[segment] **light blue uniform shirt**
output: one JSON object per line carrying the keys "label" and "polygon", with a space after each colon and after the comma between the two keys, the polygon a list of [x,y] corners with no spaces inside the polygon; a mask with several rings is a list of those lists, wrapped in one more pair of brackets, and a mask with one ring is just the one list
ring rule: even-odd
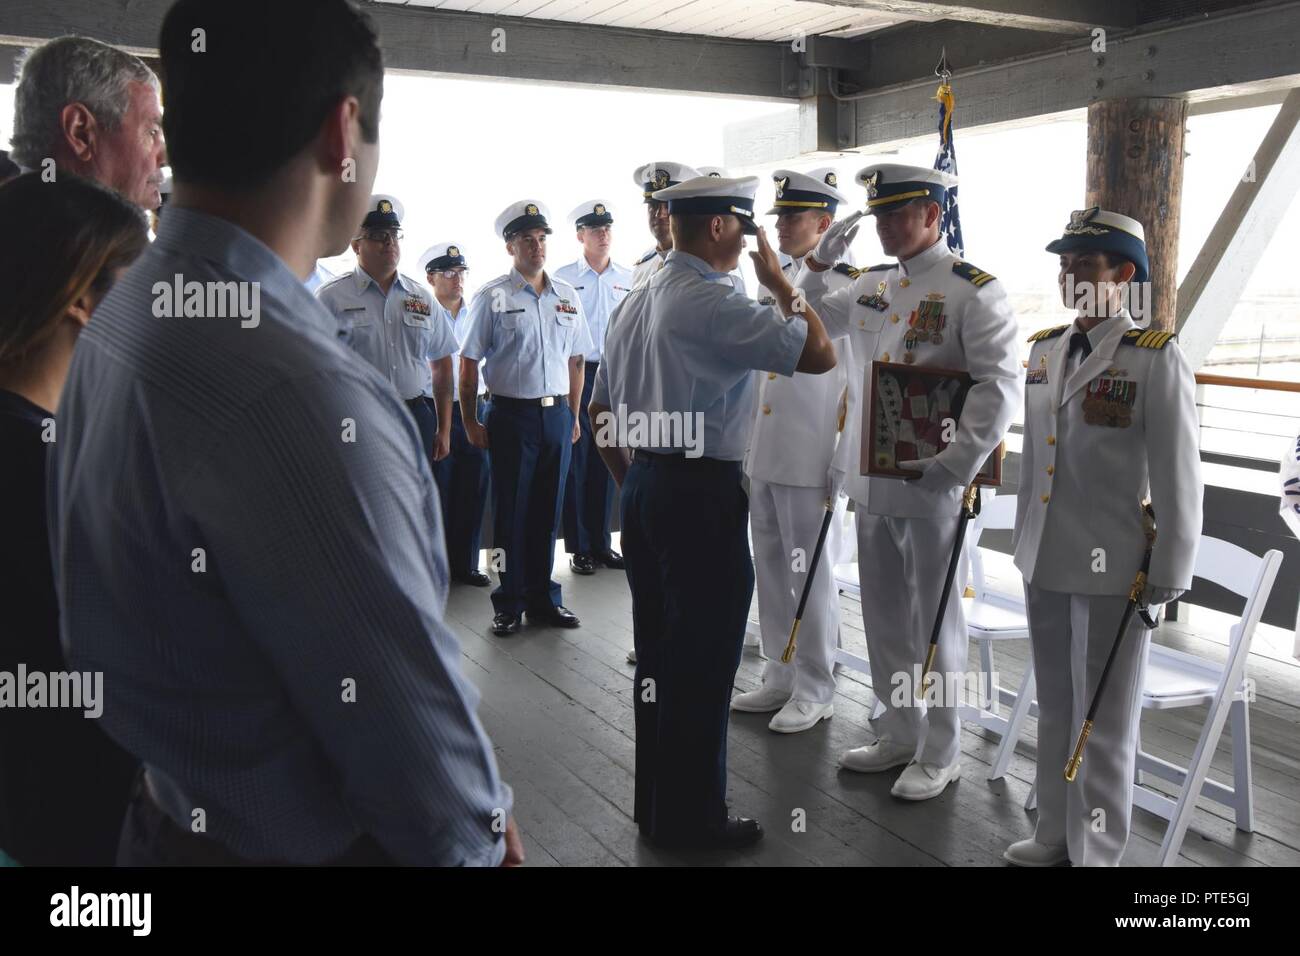
{"label": "light blue uniform shirt", "polygon": [[385,376],[405,401],[422,395],[433,398],[433,378],[430,363],[457,352],[457,341],[443,309],[433,307],[432,295],[417,281],[399,272],[386,296],[376,282],[358,264],[352,273],[337,277],[317,290],[316,295],[329,311],[337,317],[344,332],[350,329],[348,344]]}
{"label": "light blue uniform shirt", "polygon": [[588,354],[594,348],[578,294],[568,283],[548,275],[546,288],[540,296],[515,268],[480,288],[470,306],[469,329],[462,344],[461,356],[484,361],[482,376],[491,394],[526,399],[565,395],[569,392],[569,358]]}
{"label": "light blue uniform shirt", "polygon": [[583,255],[575,262],[562,267],[556,271],[556,277],[572,285],[581,297],[584,314],[594,346],[585,356],[587,363],[600,362],[603,352],[603,345],[610,314],[632,288],[632,270],[611,261],[603,272],[597,274]]}
{"label": "light blue uniform shirt", "polygon": [[[469,298],[462,296],[460,308],[454,316],[434,296],[433,303],[436,309],[440,309],[450,325],[457,340],[457,349],[453,356],[454,370],[456,385],[453,395],[453,401],[459,402],[461,344],[468,333],[469,325]],[[478,395],[482,396],[487,390],[482,374],[480,364],[480,372],[478,380]]]}
{"label": "light blue uniform shirt", "polygon": [[[756,391],[754,369],[793,375],[807,336],[807,323],[798,317],[786,321],[777,310],[736,292],[730,274],[713,271],[706,262],[688,253],[673,251],[662,269],[627,296],[614,315],[605,344],[605,357],[597,373],[591,399],[620,414],[638,413],[643,416],[662,412],[703,416],[701,455],[717,459],[742,461],[754,420]],[[644,443],[645,450],[673,454],[683,453],[683,448]]]}
{"label": "light blue uniform shirt", "polygon": [[[512,804],[475,711],[480,695],[463,673],[459,643],[445,619],[448,572],[436,489],[415,423],[383,376],[337,340],[336,321],[268,247],[224,219],[170,207],[157,239],[107,295],[77,345],[59,410],[57,442],[49,446],[49,520],[63,641],[73,668],[104,672],[102,728],[143,762],[164,811],[188,831],[194,807],[206,810],[207,835],[244,858],[306,864],[326,862],[366,832],[401,863],[435,865],[498,864],[506,851],[497,824]],[[156,318],[154,287],[180,274],[189,281],[258,283],[261,321],[245,329],[238,318]]]}

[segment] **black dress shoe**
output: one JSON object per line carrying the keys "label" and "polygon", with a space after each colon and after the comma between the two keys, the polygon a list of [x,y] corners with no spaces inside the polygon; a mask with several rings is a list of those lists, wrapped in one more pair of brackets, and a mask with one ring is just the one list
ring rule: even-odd
{"label": "black dress shoe", "polygon": [[453,575],[452,580],[457,583],[466,584],[478,587],[485,587],[491,585],[491,580],[488,574],[476,569],[464,574]]}
{"label": "black dress shoe", "polygon": [[581,575],[591,575],[595,573],[596,569],[595,563],[593,559],[589,554],[579,552],[571,555],[570,560],[570,566],[574,573]]}
{"label": "black dress shoe", "polygon": [[567,628],[577,628],[580,624],[579,619],[571,612],[562,606],[555,606],[534,611],[529,609],[526,613],[531,623]]}
{"label": "black dress shoe", "polygon": [[615,569],[625,569],[625,560],[619,553],[611,549],[602,553],[598,552],[594,554],[594,559],[608,568]]}
{"label": "black dress shoe", "polygon": [[668,848],[691,849],[740,849],[754,844],[762,837],[763,831],[757,819],[729,816],[722,826],[689,836],[671,837],[651,837],[652,841],[657,845]]}
{"label": "black dress shoe", "polygon": [[494,635],[503,636],[518,632],[520,628],[520,615],[512,613],[503,612],[495,615],[492,624],[492,631]]}

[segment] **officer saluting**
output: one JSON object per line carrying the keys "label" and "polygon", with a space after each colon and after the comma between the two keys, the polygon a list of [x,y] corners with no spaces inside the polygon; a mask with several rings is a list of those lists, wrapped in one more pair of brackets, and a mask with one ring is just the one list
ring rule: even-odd
{"label": "officer saluting", "polygon": [[429,293],[417,280],[398,272],[403,206],[392,196],[376,194],[351,246],[359,261],[353,271],[322,284],[316,292],[318,299],[340,322],[340,334],[348,344],[389,380],[415,418],[431,466],[449,452],[454,371],[451,356],[456,352],[456,340],[446,316],[433,307]]}
{"label": "officer saluting", "polygon": [[[835,683],[832,671],[840,618],[832,565],[838,549],[838,521],[833,521],[801,621],[796,658],[788,664],[781,661],[825,513],[825,501],[838,499],[840,482],[827,482],[847,386],[848,350],[846,339],[836,341],[837,368],[826,374],[781,376],[771,371],[760,377],[757,414],[744,469],[750,481],[751,524],[761,635],[766,661],[761,689],[732,697],[732,710],[760,713],[777,711],[768,726],[775,732],[793,733],[806,730],[832,715]],[[775,202],[768,215],[774,215],[785,277],[791,281],[834,218],[838,204],[849,200],[836,188],[836,172],[824,167],[804,173],[784,169],[774,172]],[[841,262],[827,275],[830,290],[849,285],[858,271]],[[776,304],[772,293],[760,287],[759,304]],[[803,553],[803,564],[795,570],[797,550]]]}
{"label": "officer saluting", "polygon": [[667,256],[673,247],[667,203],[653,198],[653,193],[701,175],[700,171],[684,164],[668,161],[660,161],[641,166],[634,173],[633,180],[641,189],[646,207],[648,224],[655,243],[633,266],[633,288],[663,267]]}
{"label": "officer saluting", "polygon": [[[459,386],[453,390],[453,410],[451,418],[450,453],[434,467],[434,476],[438,486],[446,536],[449,572],[452,580],[481,587],[490,585],[490,578],[478,568],[482,525],[488,490],[489,466],[487,452],[469,443],[459,405]],[[468,268],[462,245],[453,241],[439,243],[429,248],[421,257],[421,265],[434,292],[434,300],[449,322],[458,341],[468,333],[468,304],[464,296],[464,283]],[[485,388],[480,379],[476,411],[481,421],[485,413],[483,398]],[[454,374],[459,374],[460,360],[459,347],[452,360]]]}
{"label": "officer saluting", "polygon": [[590,420],[586,411],[601,358],[609,316],[632,288],[632,271],[610,259],[612,215],[606,202],[595,198],[579,205],[568,215],[583,251],[578,260],[556,270],[556,276],[572,285],[580,296],[593,345],[585,357],[585,379],[579,414],[582,436],[574,446],[564,497],[563,524],[566,550],[571,554],[570,565],[575,574],[592,575],[598,563],[617,570],[625,567],[622,557],[611,548],[609,511],[613,480],[594,447]]}
{"label": "officer saluting", "polygon": [[[585,356],[593,347],[576,289],[545,272],[546,236],[552,232],[544,204],[527,199],[511,205],[498,216],[495,225],[514,261],[511,271],[482,286],[471,303],[468,332],[461,348],[460,401],[468,438],[474,446],[488,449],[493,477],[494,546],[505,551],[499,586],[492,593],[494,635],[517,633],[523,612],[534,622],[577,628],[580,620],[561,604],[561,586],[551,579],[557,528],[572,446],[580,436],[577,409],[583,389]],[[483,376],[489,389],[486,428],[475,412],[479,361],[484,359]]]}
{"label": "officer saluting", "polygon": [[[1065,305],[1078,311],[1075,323],[1035,333],[1026,375],[1026,416],[1014,545],[1016,564],[1024,576],[1039,711],[1038,818],[1035,837],[1009,846],[1005,858],[1020,865],[1118,865],[1128,839],[1143,672],[1150,632],[1136,615],[1119,643],[1076,780],[1066,783],[1063,771],[1116,635],[1146,546],[1141,504],[1149,492],[1157,529],[1143,600],[1152,607],[1175,599],[1190,587],[1201,528],[1202,490],[1193,372],[1171,333],[1139,329],[1123,304],[1130,282],[1149,279],[1142,225],[1127,216],[1094,208],[1073,213],[1063,235],[1045,248],[1059,255],[1059,280]],[[1105,828],[1095,827],[1098,808],[1105,812]]]}
{"label": "officer saluting", "polygon": [[[860,170],[856,179],[868,189],[868,206],[884,251],[900,261],[864,270],[848,288],[825,294],[827,270],[852,238],[856,216],[835,224],[823,237],[798,280],[834,335],[848,333],[855,366],[851,373],[849,441],[840,443],[833,469],[847,473],[846,491],[856,504],[861,595],[874,691],[886,710],[873,724],[878,739],[841,757],[843,768],[866,773],[906,766],[890,792],[901,799],[922,800],[936,796],[960,774],[960,724],[956,702],[941,695],[923,716],[914,695],[954,543],[962,493],[1007,431],[1021,396],[1015,320],[1001,282],[953,255],[940,233],[941,202],[956,177],[924,167],[880,163]],[[953,441],[935,457],[900,464],[923,472],[913,480],[860,477],[860,444],[863,416],[872,412],[860,384],[871,363],[876,360],[965,371],[973,378]],[[968,638],[960,600],[964,585],[964,566],[954,583],[944,615],[935,669],[940,675],[965,672]],[[892,702],[900,682],[904,690],[902,707]]]}
{"label": "officer saluting", "polygon": [[725,750],[728,705],[753,590],[753,573],[746,533],[748,507],[741,482],[741,462],[754,418],[755,370],[825,372],[834,367],[834,350],[814,310],[798,313],[793,289],[782,273],[775,253],[760,234],[755,269],[778,302],[774,309],[735,293],[728,272],[736,266],[747,233],[754,234],[753,199],[759,180],[700,177],[654,193],[655,201],[668,202],[674,248],[663,269],[629,294],[612,318],[590,408],[601,454],[620,486],[623,548],[633,600],[634,638],[638,659],[634,692],[636,723],[636,819],[645,835],[663,844],[741,846],[762,835],[756,821],[727,816]]}

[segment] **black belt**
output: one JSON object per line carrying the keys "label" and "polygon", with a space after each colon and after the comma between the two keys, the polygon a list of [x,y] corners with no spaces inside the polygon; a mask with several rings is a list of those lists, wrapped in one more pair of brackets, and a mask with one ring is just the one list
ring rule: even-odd
{"label": "black belt", "polygon": [[483,397],[495,404],[502,403],[508,405],[514,405],[524,407],[550,407],[563,404],[567,407],[568,395],[550,395],[537,398],[524,399],[505,396],[488,394]]}
{"label": "black belt", "polygon": [[634,459],[655,467],[662,467],[725,471],[739,469],[742,463],[738,460],[725,460],[707,457],[689,457],[682,453],[667,454],[638,449],[633,452]]}

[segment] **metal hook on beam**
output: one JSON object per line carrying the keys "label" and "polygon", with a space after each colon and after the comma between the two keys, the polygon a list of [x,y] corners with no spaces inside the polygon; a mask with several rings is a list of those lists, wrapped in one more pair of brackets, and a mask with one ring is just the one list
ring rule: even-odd
{"label": "metal hook on beam", "polygon": [[945,81],[951,78],[952,73],[946,57],[946,44],[941,50],[941,55],[938,63],[935,68],[934,74]]}

